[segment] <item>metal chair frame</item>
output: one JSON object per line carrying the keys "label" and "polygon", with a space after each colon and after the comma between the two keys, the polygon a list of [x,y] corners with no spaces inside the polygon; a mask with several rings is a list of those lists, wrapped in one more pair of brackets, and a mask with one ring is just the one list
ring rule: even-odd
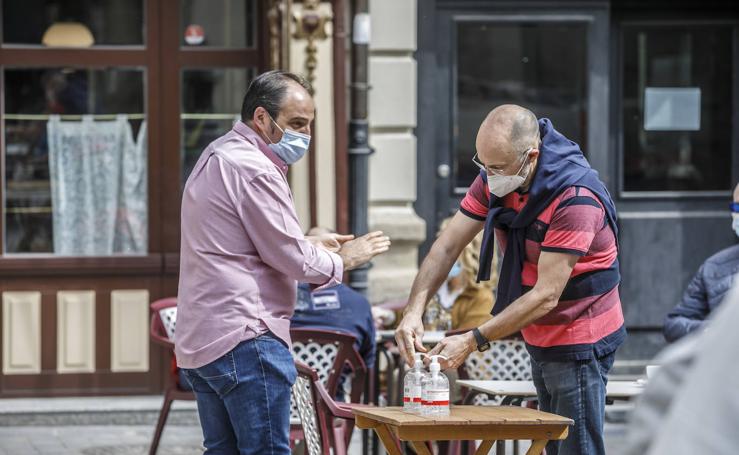
{"label": "metal chair frame", "polygon": [[163,430],[167,420],[172,404],[175,400],[196,400],[193,391],[183,390],[180,384],[178,372],[174,358],[174,344],[173,339],[176,322],[176,311],[177,299],[173,297],[158,300],[150,304],[151,314],[150,336],[153,342],[166,348],[171,357],[173,367],[167,377],[164,393],[164,400],[159,415],[156,427],[149,451],[149,455],[155,455],[157,451]]}

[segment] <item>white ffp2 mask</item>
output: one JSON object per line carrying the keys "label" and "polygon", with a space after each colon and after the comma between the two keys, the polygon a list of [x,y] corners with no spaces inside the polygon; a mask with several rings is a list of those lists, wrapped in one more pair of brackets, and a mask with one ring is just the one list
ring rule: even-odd
{"label": "white ffp2 mask", "polygon": [[520,187],[524,182],[528,174],[528,170],[525,176],[519,175],[526,164],[526,159],[522,165],[522,166],[516,174],[508,176],[504,175],[487,175],[488,187],[491,193],[498,197],[503,197]]}

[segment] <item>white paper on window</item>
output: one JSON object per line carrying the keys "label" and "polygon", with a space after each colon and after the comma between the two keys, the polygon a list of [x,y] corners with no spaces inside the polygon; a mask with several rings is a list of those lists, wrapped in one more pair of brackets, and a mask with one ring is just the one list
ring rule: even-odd
{"label": "white paper on window", "polygon": [[701,97],[701,89],[697,87],[646,87],[644,101],[644,130],[649,131],[700,131]]}
{"label": "white paper on window", "polygon": [[57,116],[52,116],[47,124],[52,205],[53,235],[54,253],[62,255],[89,255],[102,256],[116,253],[143,254],[147,252],[147,213],[145,123],[141,127],[138,140],[134,141],[130,124],[124,114],[113,121],[94,121],[90,115],[77,122],[63,121]]}

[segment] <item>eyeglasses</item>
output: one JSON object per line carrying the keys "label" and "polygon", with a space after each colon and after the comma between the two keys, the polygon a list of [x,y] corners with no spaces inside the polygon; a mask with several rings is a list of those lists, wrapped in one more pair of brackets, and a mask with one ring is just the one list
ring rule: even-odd
{"label": "eyeglasses", "polygon": [[[487,173],[498,176],[504,176],[505,174],[500,170],[495,170],[487,166],[480,162],[478,157],[478,153],[475,153],[471,161],[479,168]],[[525,151],[521,156],[521,161],[525,160],[528,155],[530,151],[535,149],[531,147]],[[523,169],[523,162],[521,167]],[[516,174],[522,170],[520,169]]]}

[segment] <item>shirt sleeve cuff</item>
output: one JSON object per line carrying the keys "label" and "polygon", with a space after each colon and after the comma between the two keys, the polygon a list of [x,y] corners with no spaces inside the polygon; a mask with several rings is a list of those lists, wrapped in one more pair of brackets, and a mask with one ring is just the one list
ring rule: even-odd
{"label": "shirt sleeve cuff", "polygon": [[329,288],[338,285],[342,283],[343,279],[344,268],[343,261],[339,255],[332,252],[326,251],[331,259],[333,266],[333,270],[331,276],[327,282],[314,288],[314,290],[320,290],[324,288]]}

